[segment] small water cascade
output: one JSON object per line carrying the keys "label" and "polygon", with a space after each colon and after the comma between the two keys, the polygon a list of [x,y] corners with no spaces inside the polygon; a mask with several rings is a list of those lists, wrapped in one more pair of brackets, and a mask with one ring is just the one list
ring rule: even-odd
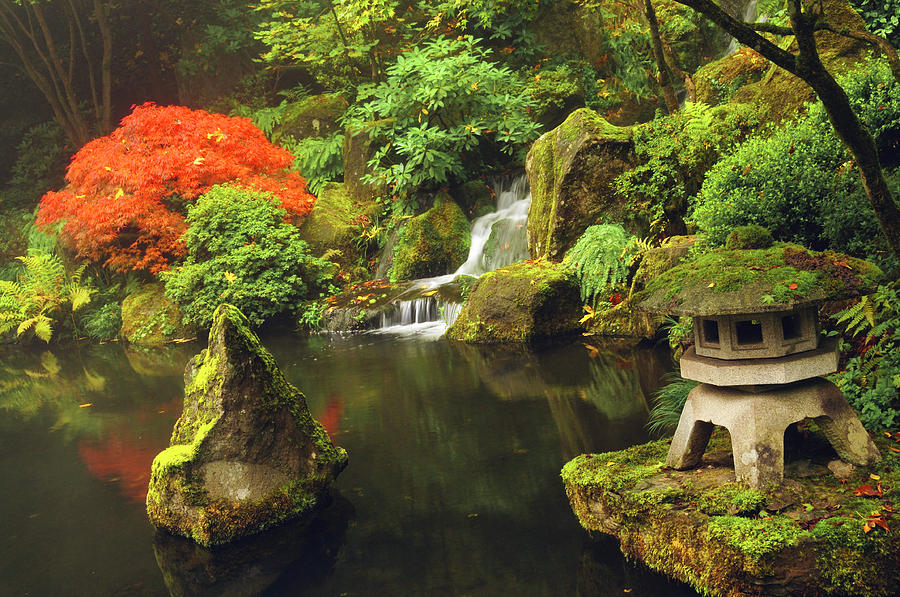
{"label": "small water cascade", "polygon": [[[741,13],[736,16],[747,23],[752,23],[756,21],[757,17],[757,0],[749,0]],[[726,56],[730,55],[737,51],[740,45],[736,39],[732,37],[730,42],[724,54]],[[766,19],[763,16],[763,21]]]}
{"label": "small water cascade", "polygon": [[418,297],[398,301],[395,308],[382,315],[380,328],[376,332],[397,333],[407,335],[427,335],[440,336],[455,320],[462,308],[461,302],[442,297],[440,292],[431,292],[449,284],[459,275],[480,276],[485,273],[528,258],[526,226],[531,197],[526,176],[522,175],[509,176],[492,181],[490,185],[496,196],[496,210],[473,221],[471,225],[471,244],[467,260],[452,274],[417,280],[410,283],[409,293]]}

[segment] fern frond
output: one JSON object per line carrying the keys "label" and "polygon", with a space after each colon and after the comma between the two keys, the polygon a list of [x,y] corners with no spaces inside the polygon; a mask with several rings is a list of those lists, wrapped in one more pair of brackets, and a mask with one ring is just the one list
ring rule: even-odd
{"label": "fern frond", "polygon": [[52,336],[52,320],[43,315],[39,315],[34,326],[34,335],[48,344]]}
{"label": "fern frond", "polygon": [[82,286],[67,285],[67,294],[71,303],[72,311],[76,312],[81,308],[89,303],[90,303],[92,295],[96,292],[96,289]]}

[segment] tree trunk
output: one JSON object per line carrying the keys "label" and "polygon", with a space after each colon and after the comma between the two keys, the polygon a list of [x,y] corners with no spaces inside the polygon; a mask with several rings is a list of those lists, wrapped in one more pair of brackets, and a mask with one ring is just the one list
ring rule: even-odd
{"label": "tree trunk", "polygon": [[659,72],[658,80],[668,112],[673,114],[679,111],[679,104],[674,89],[672,81],[673,77],[666,62],[661,39],[655,10],[652,4],[652,0],[644,0],[644,10],[650,29],[653,51]]}
{"label": "tree trunk", "polygon": [[788,6],[791,17],[791,32],[795,35],[798,46],[797,56],[782,49],[757,33],[747,24],[733,18],[710,0],[675,0],[701,13],[733,36],[741,43],[752,48],[769,60],[805,81],[815,92],[823,104],[833,128],[852,154],[859,169],[861,180],[881,228],[894,255],[900,258],[900,210],[885,180],[874,140],[868,130],[863,127],[853,110],[846,94],[823,65],[817,51],[815,33],[816,29],[826,29],[821,20],[827,15],[819,15],[817,5],[811,5],[812,12],[804,12],[800,0],[789,0]]}

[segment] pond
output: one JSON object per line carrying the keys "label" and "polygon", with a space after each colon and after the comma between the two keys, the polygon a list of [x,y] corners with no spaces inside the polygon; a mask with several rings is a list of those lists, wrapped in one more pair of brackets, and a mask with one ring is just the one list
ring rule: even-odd
{"label": "pond", "polygon": [[587,536],[570,511],[559,475],[560,466],[580,452],[613,450],[646,440],[647,398],[671,363],[667,354],[646,350],[601,351],[593,356],[579,343],[540,350],[479,348],[430,339],[371,334],[346,337],[264,337],[288,378],[306,393],[312,412],[350,455],[350,464],[337,480],[334,502],[317,519],[211,552],[182,539],[153,532],[143,507],[151,460],[165,446],[181,407],[184,363],[201,347],[191,344],[143,351],[115,344],[27,352],[7,347],[0,355],[0,594],[9,595],[610,595],[694,595],[688,589],[623,560],[614,541]]}

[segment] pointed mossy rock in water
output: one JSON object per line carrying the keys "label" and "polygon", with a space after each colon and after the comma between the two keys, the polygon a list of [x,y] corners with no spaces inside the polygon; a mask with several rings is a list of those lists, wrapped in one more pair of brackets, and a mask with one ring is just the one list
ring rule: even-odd
{"label": "pointed mossy rock in water", "polygon": [[541,136],[532,146],[526,160],[526,169],[532,197],[528,215],[527,231],[529,252],[532,258],[546,258],[556,261],[561,261],[567,250],[572,247],[588,226],[601,222],[624,222],[628,214],[625,205],[625,198],[615,190],[614,181],[617,176],[637,165],[631,127],[619,127],[611,124],[589,108],[581,108],[572,113],[563,124]]}
{"label": "pointed mossy rock in water", "polygon": [[478,344],[519,343],[534,343],[582,331],[578,321],[582,307],[578,284],[568,267],[544,260],[530,260],[521,262],[484,274],[475,283],[459,316],[446,332],[448,339]]}
{"label": "pointed mossy rock in water", "polygon": [[243,315],[232,305],[220,305],[214,315],[207,348],[189,362],[185,372],[185,398],[183,411],[175,426],[169,447],[154,458],[147,500],[147,510],[151,523],[174,534],[184,535],[205,546],[227,543],[312,511],[327,495],[332,481],[347,464],[347,451],[333,444],[322,426],[310,415],[303,393],[286,381],[271,354],[262,346]]}

